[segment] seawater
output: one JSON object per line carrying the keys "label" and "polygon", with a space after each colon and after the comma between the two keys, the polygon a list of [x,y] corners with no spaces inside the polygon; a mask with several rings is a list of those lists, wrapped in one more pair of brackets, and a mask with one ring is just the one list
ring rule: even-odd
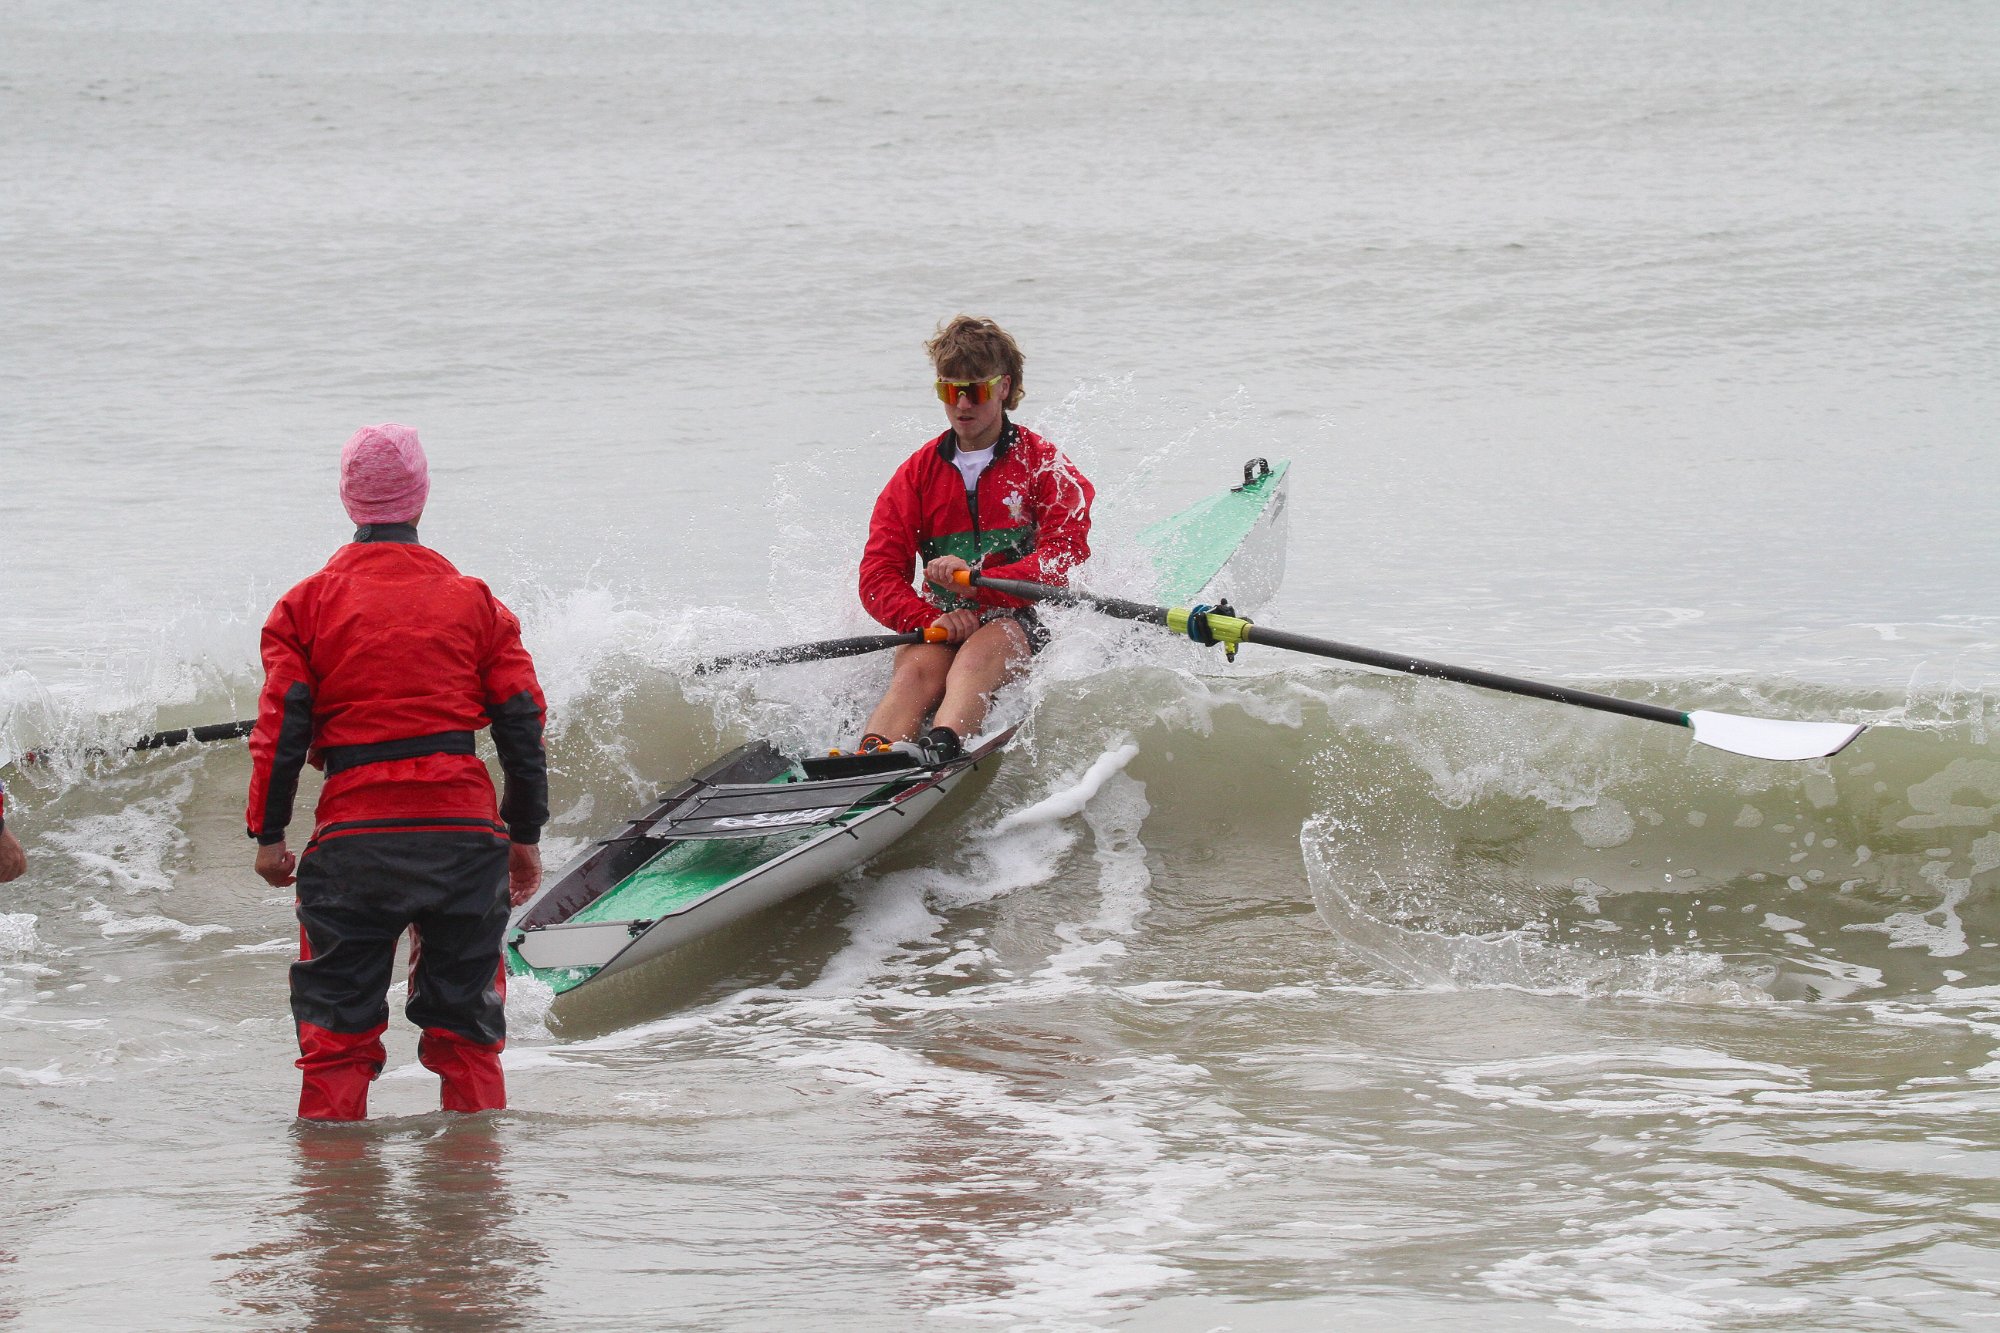
{"label": "seawater", "polygon": [[[2000,27],[1979,4],[906,6],[50,4],[0,6],[0,375],[0,751],[57,750],[5,774],[32,873],[0,893],[0,1093],[10,1185],[0,1216],[0,1316],[26,1327],[1349,1327],[1852,1328],[1973,1326],[1993,1307],[2000,1093],[1999,536],[1992,465]],[[706,653],[865,630],[851,584],[869,504],[888,471],[937,425],[919,343],[958,309],[1000,318],[1029,353],[1024,421],[1058,439],[1099,483],[1097,586],[1134,594],[1134,532],[1264,456],[1294,460],[1291,574],[1267,624],[1678,705],[1876,724],[1833,761],[1773,766],[1700,749],[1672,729],[1250,650],[1236,663],[1075,612],[1010,707],[1027,725],[990,785],[866,869],[649,979],[562,1014],[516,986],[507,1114],[448,1123],[401,1027],[367,1128],[306,1136],[291,1128],[290,901],[249,874],[240,747],[93,759],[91,746],[250,709],[263,611],[348,535],[333,494],[338,443],[365,420],[418,424],[434,461],[426,537],[521,612],[552,703],[552,866],[717,751],[755,733],[822,745],[854,730],[886,665],[869,659],[695,681],[685,668]]]}

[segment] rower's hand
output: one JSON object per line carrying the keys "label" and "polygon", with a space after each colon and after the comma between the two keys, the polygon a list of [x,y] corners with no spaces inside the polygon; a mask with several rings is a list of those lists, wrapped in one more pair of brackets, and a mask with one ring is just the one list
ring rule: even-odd
{"label": "rower's hand", "polygon": [[295,884],[296,876],[297,857],[287,850],[286,844],[282,840],[276,843],[259,845],[254,868],[257,874],[274,887],[287,887]]}
{"label": "rower's hand", "polygon": [[927,582],[948,588],[955,588],[952,577],[956,571],[968,570],[972,567],[962,558],[950,554],[931,559],[924,567],[924,575]]}
{"label": "rower's hand", "polygon": [[21,876],[26,870],[25,852],[12,832],[0,830],[0,883],[9,882]]}
{"label": "rower's hand", "polygon": [[948,636],[947,642],[954,644],[962,643],[980,628],[980,613],[974,610],[961,609],[943,613],[933,622],[934,626],[945,629]]}
{"label": "rower's hand", "polygon": [[509,851],[509,900],[511,905],[517,907],[527,903],[539,888],[542,876],[542,864],[538,844],[511,843]]}

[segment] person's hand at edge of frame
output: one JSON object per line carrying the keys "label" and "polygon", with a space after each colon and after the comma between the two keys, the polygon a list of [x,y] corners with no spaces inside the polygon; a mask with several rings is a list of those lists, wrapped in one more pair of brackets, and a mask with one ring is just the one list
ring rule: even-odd
{"label": "person's hand at edge of frame", "polygon": [[259,845],[254,868],[257,874],[274,887],[289,887],[296,882],[297,857],[287,849],[283,840],[275,843]]}
{"label": "person's hand at edge of frame", "polygon": [[541,885],[542,863],[538,844],[511,843],[509,853],[509,899],[512,906],[518,907],[530,900]]}

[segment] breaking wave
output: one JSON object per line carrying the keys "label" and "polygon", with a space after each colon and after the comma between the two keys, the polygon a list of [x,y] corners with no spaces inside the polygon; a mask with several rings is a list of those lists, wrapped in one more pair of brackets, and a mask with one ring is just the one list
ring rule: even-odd
{"label": "breaking wave", "polygon": [[[996,717],[1025,722],[981,827],[1038,864],[989,876],[994,886],[1044,881],[1079,851],[1046,828],[1089,811],[1105,786],[1136,781],[1146,812],[1131,836],[1146,861],[1183,869],[1255,855],[1266,892],[1290,885],[1330,929],[1323,947],[1338,980],[1432,987],[1496,986],[1693,1001],[1878,999],[2000,982],[1994,895],[2000,863],[2000,747],[1987,727],[1995,699],[1982,689],[1872,694],[1743,677],[1572,682],[1631,697],[1764,715],[1869,720],[1874,729],[1833,760],[1777,765],[1704,749],[1675,729],[1427,682],[1262,656],[1233,665],[1154,631],[1057,611],[1058,639]],[[686,668],[705,654],[857,629],[694,610],[663,618],[604,591],[582,591],[526,607],[551,706],[552,849],[573,851],[659,788],[751,734],[810,748],[850,739],[886,677],[882,657],[693,678]],[[89,894],[103,930],[129,930],[119,899],[170,880],[191,808],[226,824],[248,768],[240,743],[136,756],[120,747],[141,731],[246,714],[255,677],[208,666],[154,673],[115,692],[56,694],[13,679],[0,750],[47,750],[43,762],[9,767],[10,786],[45,873]],[[963,830],[926,828],[915,841],[917,857],[955,846]]]}

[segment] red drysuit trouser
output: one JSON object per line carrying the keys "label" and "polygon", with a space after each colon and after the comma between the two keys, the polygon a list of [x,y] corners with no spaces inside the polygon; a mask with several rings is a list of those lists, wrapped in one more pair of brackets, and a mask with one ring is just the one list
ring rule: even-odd
{"label": "red drysuit trouser", "polygon": [[426,820],[424,832],[364,832],[322,837],[309,845],[298,866],[297,913],[301,926],[301,957],[290,972],[292,1009],[297,1025],[303,1081],[298,1115],[317,1120],[365,1119],[368,1087],[384,1064],[389,988],[397,939],[409,928],[414,936],[406,1015],[420,1029],[419,1060],[442,1078],[441,1104],[445,1110],[467,1112],[505,1107],[505,1090],[499,1055],[504,1046],[504,967],[499,953],[508,917],[507,881],[508,843],[484,821],[465,820],[463,830]]}

